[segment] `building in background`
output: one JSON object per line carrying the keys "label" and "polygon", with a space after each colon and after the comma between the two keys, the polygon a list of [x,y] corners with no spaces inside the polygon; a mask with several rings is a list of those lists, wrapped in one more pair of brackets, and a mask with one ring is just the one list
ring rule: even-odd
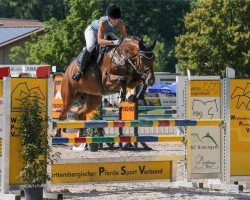
{"label": "building in background", "polygon": [[39,35],[44,34],[44,23],[40,22],[36,20],[28,20],[14,19],[10,19],[0,18],[0,64],[23,64],[21,63],[14,63],[10,61],[9,57],[10,53],[10,49],[15,46],[24,46],[24,42],[31,40],[31,36],[34,32],[35,33]]}

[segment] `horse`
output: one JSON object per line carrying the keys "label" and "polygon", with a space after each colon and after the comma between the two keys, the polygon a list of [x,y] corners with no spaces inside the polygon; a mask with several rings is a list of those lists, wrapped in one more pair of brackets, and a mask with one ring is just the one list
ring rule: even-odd
{"label": "horse", "polygon": [[[78,109],[77,115],[79,119],[84,119],[84,116],[97,108],[101,104],[102,96],[119,92],[122,100],[124,101],[126,96],[126,88],[133,89],[140,85],[143,85],[143,89],[149,85],[153,85],[155,81],[154,70],[154,64],[155,56],[153,52],[156,42],[155,40],[152,44],[146,44],[142,39],[140,40],[136,38],[127,37],[120,39],[120,44],[104,54],[103,58],[98,67],[98,69],[89,65],[87,69],[78,82],[72,79],[73,74],[80,70],[75,59],[66,69],[61,84],[61,92],[63,104],[59,118],[60,121],[66,119],[67,113],[71,108],[74,102],[75,101],[80,99],[81,105]],[[130,96],[130,100],[135,98],[134,94],[132,99]]]}

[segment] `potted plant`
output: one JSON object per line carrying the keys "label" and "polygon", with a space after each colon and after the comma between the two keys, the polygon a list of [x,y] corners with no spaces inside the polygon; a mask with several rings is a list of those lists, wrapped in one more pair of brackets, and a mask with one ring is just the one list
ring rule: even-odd
{"label": "potted plant", "polygon": [[47,173],[47,165],[52,163],[52,158],[59,155],[57,153],[52,156],[52,149],[49,145],[48,140],[48,135],[47,131],[49,118],[45,115],[44,107],[39,100],[38,95],[34,98],[28,98],[26,102],[21,105],[21,115],[18,117],[20,138],[21,142],[21,149],[20,154],[23,160],[22,168],[18,177],[28,185],[24,190],[26,200],[38,200],[43,199],[43,187],[40,186],[47,182],[45,181],[51,179]]}
{"label": "potted plant", "polygon": [[[87,128],[86,131],[86,136],[91,137],[100,136],[104,136],[105,133],[103,128]],[[102,118],[102,110],[100,106],[93,114],[92,118],[90,119],[93,120],[101,120]],[[89,146],[89,150],[93,152],[98,150],[98,147],[102,148],[103,143],[97,144],[99,143],[90,143]]]}

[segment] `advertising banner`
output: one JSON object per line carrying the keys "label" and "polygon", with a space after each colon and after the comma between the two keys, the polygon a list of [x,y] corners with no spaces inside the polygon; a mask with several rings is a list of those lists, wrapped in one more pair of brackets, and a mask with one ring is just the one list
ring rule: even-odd
{"label": "advertising banner", "polygon": [[134,120],[135,118],[135,103],[122,102],[121,115],[121,120]]}
{"label": "advertising banner", "polygon": [[153,162],[122,162],[114,163],[116,162],[104,163],[81,163],[83,164],[78,163],[68,164],[54,164],[52,167],[52,184],[59,183],[68,183],[75,182],[73,183],[82,182],[96,182],[115,181],[138,180],[163,179],[171,179],[171,161],[157,161]]}
{"label": "advertising banner", "polygon": [[11,78],[11,97],[10,130],[10,159],[9,157],[10,163],[10,171],[9,176],[10,184],[19,184],[22,182],[18,178],[22,165],[22,161],[20,155],[21,145],[19,135],[19,125],[18,118],[21,114],[20,110],[20,106],[25,103],[29,99],[36,98],[38,97],[41,103],[45,105],[43,106],[45,115],[47,112],[47,79],[27,78]]}
{"label": "advertising banner", "polygon": [[[3,122],[3,81],[4,80],[0,79],[0,122]],[[0,158],[2,155],[2,137],[3,123],[0,123]]]}
{"label": "advertising banner", "polygon": [[[191,127],[192,139],[192,143],[191,147],[192,151],[192,174],[220,173],[220,163],[221,157],[220,153],[221,149],[221,140],[220,127],[209,127],[204,126],[202,127]],[[220,109],[221,103],[221,84],[219,80],[196,80],[191,82],[191,106],[192,110],[191,115],[191,119],[221,119],[221,113]]]}
{"label": "advertising banner", "polygon": [[234,79],[236,80],[230,80],[230,108],[231,112],[230,117],[231,139],[231,159],[230,157],[231,163],[231,176],[250,176],[250,118],[250,80],[240,80]]}

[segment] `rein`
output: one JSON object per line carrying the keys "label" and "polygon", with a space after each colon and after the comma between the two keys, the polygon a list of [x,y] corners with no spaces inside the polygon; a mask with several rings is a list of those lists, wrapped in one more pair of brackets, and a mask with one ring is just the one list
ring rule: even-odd
{"label": "rein", "polygon": [[[149,74],[151,70],[148,66],[146,69],[142,70],[139,70],[142,68],[141,65],[141,57],[142,57],[149,60],[153,58],[154,57],[154,53],[151,51],[139,51],[138,55],[137,56],[136,61],[140,60],[139,61],[139,65],[137,61],[135,64],[130,60],[132,59],[128,58],[128,61],[129,63],[136,72],[136,74],[137,74],[144,80],[145,80],[148,74]],[[151,57],[144,55],[147,53],[153,54],[152,55]],[[137,69],[138,66],[139,69]]]}
{"label": "rein", "polygon": [[[126,60],[128,63],[128,67],[132,68],[139,77],[145,81],[146,78],[149,73],[150,73],[151,70],[148,66],[146,69],[142,69],[141,58],[144,58],[148,60],[152,59],[155,55],[154,55],[153,51],[145,51],[139,50],[139,51],[136,57],[134,58],[129,57],[125,58],[119,58],[119,57],[115,55],[115,53],[120,45],[119,45],[115,47],[112,53],[110,61],[110,67],[111,69],[112,61],[115,59],[117,59],[118,62],[115,61],[117,65],[122,67],[126,64]],[[126,55],[126,53],[122,48],[122,54]],[[151,56],[147,56],[146,54],[151,54]],[[132,61],[135,60],[135,62]],[[121,42],[120,43],[121,45]]]}
{"label": "rein", "polygon": [[[150,60],[151,59],[155,56],[154,55],[153,51],[139,51],[139,55],[145,58]],[[149,57],[145,55],[146,53],[150,54],[148,53],[153,54],[151,55],[153,56]]]}

